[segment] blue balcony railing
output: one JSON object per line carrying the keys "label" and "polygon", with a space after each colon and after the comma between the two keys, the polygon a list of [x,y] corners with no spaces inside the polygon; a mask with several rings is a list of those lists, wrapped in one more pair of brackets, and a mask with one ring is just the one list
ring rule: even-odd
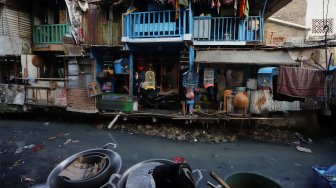
{"label": "blue balcony railing", "polygon": [[36,44],[59,44],[63,43],[63,36],[67,33],[69,32],[69,25],[67,24],[50,24],[46,25],[37,25],[33,26],[33,43]]}
{"label": "blue balcony railing", "polygon": [[175,11],[167,10],[165,11],[161,11],[139,12],[135,12],[128,14],[123,14],[123,37],[134,38],[162,38],[177,37],[181,37],[185,34],[190,34],[191,32],[189,27],[188,27],[190,19],[190,14],[189,10],[183,10]]}
{"label": "blue balcony railing", "polygon": [[263,34],[263,22],[262,17],[258,16],[251,16],[245,19],[242,19],[238,17],[216,17],[201,16],[197,17],[194,17],[193,28],[193,36],[194,40],[199,41],[235,41],[258,42],[262,42]]}

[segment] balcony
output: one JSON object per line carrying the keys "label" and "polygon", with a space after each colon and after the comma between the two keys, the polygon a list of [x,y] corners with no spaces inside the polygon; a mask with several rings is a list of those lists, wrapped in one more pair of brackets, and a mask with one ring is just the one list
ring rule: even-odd
{"label": "balcony", "polygon": [[123,15],[123,34],[122,41],[125,42],[177,42],[187,40],[191,40],[191,31],[189,25],[191,19],[190,10],[185,10],[174,11],[168,10],[164,11],[136,12]]}
{"label": "balcony", "polygon": [[47,25],[37,25],[33,26],[33,43],[34,45],[53,44],[62,44],[63,42],[63,36],[67,33],[69,32],[69,25],[67,24],[49,24]]}
{"label": "balcony", "polygon": [[195,45],[244,45],[248,42],[262,42],[263,38],[263,21],[261,16],[251,16],[245,19],[242,19],[238,17],[216,17],[201,16],[193,18],[193,37]]}

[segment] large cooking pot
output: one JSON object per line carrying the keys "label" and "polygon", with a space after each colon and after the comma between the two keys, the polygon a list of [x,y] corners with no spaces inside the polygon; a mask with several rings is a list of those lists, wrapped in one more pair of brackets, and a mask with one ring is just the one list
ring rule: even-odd
{"label": "large cooking pot", "polygon": [[[138,163],[134,165],[129,168],[121,175],[117,174],[113,174],[107,184],[108,184],[114,188],[125,188],[126,186],[127,179],[132,171],[136,169],[140,168],[144,165],[150,163],[160,163],[164,165],[170,164],[174,164],[177,162],[165,159],[149,159],[151,160],[146,160]],[[195,184],[196,186],[203,177],[201,171],[198,169],[192,171],[193,175],[193,176],[197,178],[195,182]]]}
{"label": "large cooking pot", "polygon": [[[47,181],[47,185],[51,188],[87,188],[100,187],[108,182],[110,175],[119,173],[122,163],[121,158],[119,154],[113,151],[116,147],[116,145],[112,143],[107,143],[103,148],[99,149],[92,149],[77,153],[66,159],[56,166],[49,175]],[[103,167],[96,175],[91,177],[76,181],[71,181],[63,177],[59,176],[60,172],[61,172],[74,161],[81,156],[88,157],[93,156],[97,156],[106,157],[106,161]],[[112,149],[107,149],[108,146],[112,146]]]}

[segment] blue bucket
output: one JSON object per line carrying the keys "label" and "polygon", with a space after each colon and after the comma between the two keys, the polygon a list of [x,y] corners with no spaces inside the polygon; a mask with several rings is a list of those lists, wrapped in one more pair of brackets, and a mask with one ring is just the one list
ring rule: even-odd
{"label": "blue bucket", "polygon": [[122,68],[120,60],[119,62],[114,62],[114,70],[115,74],[121,74],[122,72]]}

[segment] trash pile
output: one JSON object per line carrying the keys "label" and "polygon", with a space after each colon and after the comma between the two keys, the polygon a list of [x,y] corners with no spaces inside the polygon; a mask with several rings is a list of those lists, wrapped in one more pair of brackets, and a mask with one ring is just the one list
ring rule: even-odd
{"label": "trash pile", "polygon": [[123,132],[127,132],[130,134],[142,134],[166,138],[174,140],[184,141],[213,143],[234,142],[241,138],[246,138],[255,140],[268,142],[275,143],[288,144],[292,144],[295,140],[295,136],[291,131],[272,128],[258,128],[252,129],[238,128],[221,127],[221,128],[209,126],[207,129],[200,129],[189,127],[179,127],[171,124],[163,123],[159,125],[141,124],[114,124],[113,129],[122,131]]}

